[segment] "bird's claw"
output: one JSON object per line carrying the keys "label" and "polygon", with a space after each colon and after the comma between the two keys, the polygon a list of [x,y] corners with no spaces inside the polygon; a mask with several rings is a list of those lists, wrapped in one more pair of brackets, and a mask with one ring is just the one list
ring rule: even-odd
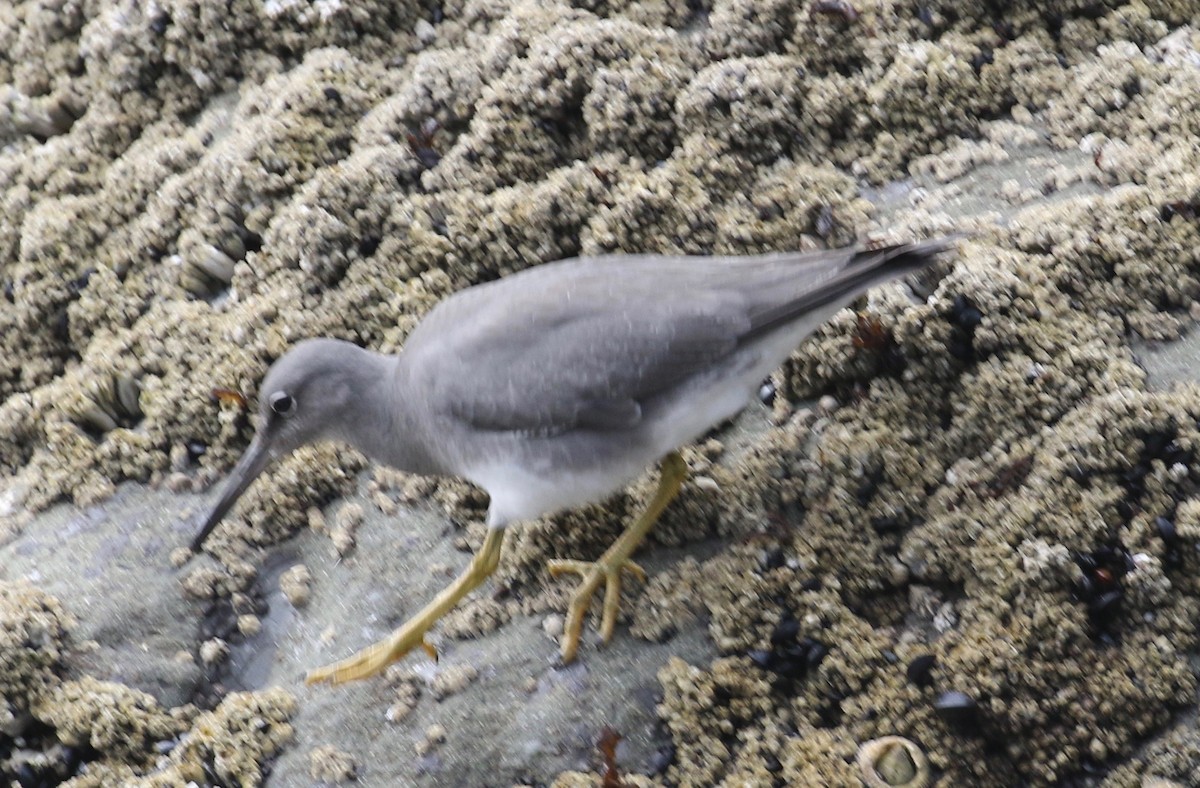
{"label": "bird's claw", "polygon": [[646,572],[637,564],[624,558],[602,560],[594,562],[571,559],[557,559],[548,561],[547,566],[552,576],[556,577],[565,573],[576,573],[582,577],[569,605],[561,643],[561,657],[567,663],[573,661],[577,653],[583,625],[583,620],[593,596],[600,586],[601,581],[605,581],[605,594],[600,633],[603,642],[608,643],[614,633],[620,602],[622,574],[627,571],[644,583],[647,578]]}

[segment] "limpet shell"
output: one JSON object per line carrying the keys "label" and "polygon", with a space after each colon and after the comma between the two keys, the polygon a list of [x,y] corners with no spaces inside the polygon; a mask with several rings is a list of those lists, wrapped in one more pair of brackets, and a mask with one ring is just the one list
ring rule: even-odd
{"label": "limpet shell", "polygon": [[893,735],[871,740],[860,746],[857,759],[865,785],[869,788],[926,788],[931,783],[931,770],[927,758],[917,745],[908,739]]}

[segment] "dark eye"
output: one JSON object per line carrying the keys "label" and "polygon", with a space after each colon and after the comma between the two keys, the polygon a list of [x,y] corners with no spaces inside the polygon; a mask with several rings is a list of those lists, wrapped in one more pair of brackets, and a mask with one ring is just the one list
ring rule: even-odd
{"label": "dark eye", "polygon": [[271,395],[269,399],[269,404],[273,412],[278,415],[285,416],[289,415],[294,411],[295,405],[295,401],[290,395],[285,392],[280,391]]}

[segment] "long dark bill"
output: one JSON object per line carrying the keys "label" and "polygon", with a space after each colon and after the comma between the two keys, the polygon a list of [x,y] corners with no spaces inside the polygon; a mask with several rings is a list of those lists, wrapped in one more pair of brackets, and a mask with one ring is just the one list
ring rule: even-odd
{"label": "long dark bill", "polygon": [[208,536],[249,486],[262,472],[271,460],[271,455],[265,442],[256,436],[231,472],[228,480],[217,502],[206,519],[203,526],[191,543],[192,552],[199,552]]}

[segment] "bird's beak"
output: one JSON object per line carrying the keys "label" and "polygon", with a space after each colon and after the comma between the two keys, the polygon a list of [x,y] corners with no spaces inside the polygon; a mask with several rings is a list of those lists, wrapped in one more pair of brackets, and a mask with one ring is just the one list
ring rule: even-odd
{"label": "bird's beak", "polygon": [[272,458],[267,442],[261,435],[256,435],[252,442],[234,468],[217,502],[206,519],[203,526],[191,543],[192,552],[199,552],[206,538],[254,480],[262,473]]}

